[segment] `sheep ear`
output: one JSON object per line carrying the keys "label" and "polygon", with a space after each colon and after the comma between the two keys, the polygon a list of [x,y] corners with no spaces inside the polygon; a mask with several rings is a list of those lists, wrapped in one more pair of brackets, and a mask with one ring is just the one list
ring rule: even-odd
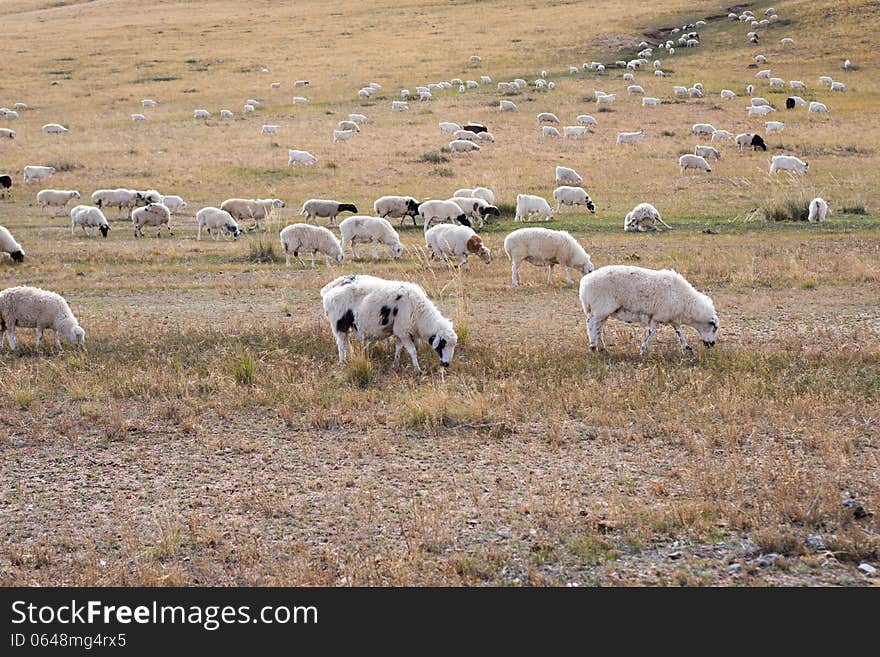
{"label": "sheep ear", "polygon": [[431,335],[429,339],[429,343],[432,348],[436,349],[439,343],[439,339],[437,335]]}

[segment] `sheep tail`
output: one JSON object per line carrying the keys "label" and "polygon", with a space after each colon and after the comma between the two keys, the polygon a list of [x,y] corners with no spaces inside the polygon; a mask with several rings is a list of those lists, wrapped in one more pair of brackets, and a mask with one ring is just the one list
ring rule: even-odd
{"label": "sheep tail", "polygon": [[672,227],[667,224],[658,216],[657,219],[657,221],[668,229],[672,230]]}

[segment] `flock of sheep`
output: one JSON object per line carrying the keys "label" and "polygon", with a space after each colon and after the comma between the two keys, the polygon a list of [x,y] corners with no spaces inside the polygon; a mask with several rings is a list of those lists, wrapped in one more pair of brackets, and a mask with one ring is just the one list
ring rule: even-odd
{"label": "flock of sheep", "polygon": [[[561,267],[568,283],[574,285],[569,269],[582,273],[579,292],[591,349],[604,350],[603,324],[608,317],[649,327],[640,351],[644,354],[658,325],[671,324],[687,354],[693,353],[682,332],[683,325],[695,328],[706,346],[714,345],[720,322],[712,301],[674,271],[610,265],[595,270],[587,252],[568,232],[530,226],[510,232],[502,242],[511,264],[512,285],[519,285],[521,263],[548,268],[548,284],[557,265]],[[380,246],[386,247],[393,258],[400,258],[404,248],[390,219],[422,221],[426,251],[445,265],[451,261],[467,269],[472,255],[490,264],[491,251],[477,232],[491,217],[500,215],[493,190],[483,187],[459,189],[450,198],[420,201],[410,196],[382,196],[373,203],[374,216],[359,215],[355,204],[326,199],[308,199],[300,209],[306,221],[286,226],[279,235],[288,266],[302,255],[323,256],[327,265],[344,261],[348,248],[357,259],[356,244],[371,244],[373,258],[378,260]],[[321,289],[323,306],[338,347],[340,362],[350,355],[350,334],[369,344],[392,337],[395,343],[395,366],[405,348],[416,371],[420,370],[415,348],[420,340],[429,343],[444,367],[451,363],[457,342],[455,329],[417,284],[349,274],[336,279]],[[87,233],[106,237],[111,227],[102,210],[115,207],[131,216],[135,237],[143,236],[145,227],[171,232],[171,216],[188,205],[181,197],[152,190],[102,189],[91,194],[92,205],[77,205],[70,210],[72,235],[78,227]],[[14,287],[0,292],[0,330],[6,331],[10,347],[15,351],[14,327],[36,328],[38,347],[44,330],[50,328],[72,342],[83,344],[85,335],[62,296],[30,287]],[[216,240],[221,236],[236,240],[244,231],[240,222],[253,222],[247,229],[267,231],[267,224],[285,205],[281,199],[229,199],[196,212],[199,240],[203,229]],[[648,62],[660,49],[673,56],[676,46],[691,48],[700,46],[699,29],[707,23],[700,21],[671,30],[671,39],[653,46],[643,41],[637,59],[617,62],[630,95],[642,95],[642,108],[663,104],[663,99],[644,97],[644,87],[635,84],[635,72],[652,66],[655,78],[665,77],[660,58]],[[556,166],[555,213],[578,205],[595,214],[596,206],[583,185],[583,177],[570,167]],[[476,153],[496,139],[486,126],[442,121],[438,128],[454,137],[448,146],[451,153]],[[584,113],[559,132],[560,119],[549,111],[536,116],[543,138],[580,138],[599,125],[595,118]],[[739,151],[768,148],[763,138],[755,133],[734,134],[706,123],[695,123],[691,132],[714,142],[733,140]],[[669,228],[653,205],[640,202],[624,219],[625,232],[642,232]],[[542,196],[519,194],[516,198],[515,222],[554,218],[554,207]],[[712,171],[709,160],[721,161],[721,151],[714,145],[697,144],[693,153],[679,157],[680,171]],[[492,82],[485,74],[478,81],[457,79],[415,87],[420,102],[431,101],[434,92],[457,88],[460,93]],[[77,190],[43,189],[36,195],[42,210],[63,208],[81,196]],[[749,10],[728,17],[747,24],[754,30],[746,35],[751,43],[761,42],[757,30],[779,21],[777,13],[770,7],[760,21]],[[333,142],[349,141],[370,121],[365,115],[353,113],[333,130]],[[793,155],[778,155],[771,158],[770,174],[782,171],[806,174],[809,165]],[[0,249],[20,263],[26,252],[6,228],[0,226]],[[754,95],[755,84],[748,84],[748,116],[764,116],[776,111],[768,101]],[[56,172],[52,167],[28,165],[22,174],[26,183],[46,180]],[[288,165],[316,165],[317,157],[305,150],[288,150]],[[819,197],[810,204],[809,221],[824,221],[828,207]],[[704,97],[704,86],[698,82],[689,87],[674,86],[674,96]],[[509,95],[529,85],[524,79],[498,83],[498,91]],[[617,144],[637,144],[645,134],[641,131],[618,133]],[[537,91],[554,91],[555,85],[544,70],[534,84]],[[391,108],[406,112],[412,93],[405,88]],[[765,68],[755,76],[772,87],[785,86]],[[0,108],[0,116],[13,120],[28,107],[19,102],[14,109]],[[824,75],[819,81],[835,92],[845,92],[845,85]],[[614,103],[616,94],[595,91],[596,106]],[[595,62],[583,64],[584,71],[604,74],[611,65]],[[359,89],[358,98],[368,98],[382,88],[376,82]],[[799,95],[786,99],[787,110],[808,105]],[[324,218],[334,228],[341,213],[351,213],[337,225],[340,237],[317,221]],[[782,131],[783,121],[766,121],[767,134]],[[807,111],[827,114],[827,105],[813,101]],[[515,102],[502,98],[500,111],[518,111]],[[68,132],[62,125],[47,124],[42,131],[52,133]],[[264,124],[260,133],[277,134],[281,126]],[[254,112],[261,102],[249,98],[243,111]],[[12,186],[11,176],[0,176],[0,191]],[[196,109],[196,120],[212,116],[208,109]],[[720,98],[737,99],[734,91],[722,89]],[[15,132],[3,127],[0,137],[15,139]],[[791,89],[806,89],[804,81],[791,80]],[[144,99],[143,108],[156,107],[156,100]],[[756,65],[768,62],[764,55],[755,56]],[[220,118],[230,118],[233,112],[223,108]],[[784,48],[794,44],[788,37],[780,42]],[[568,73],[578,75],[581,69],[571,66]],[[307,87],[309,82],[301,79],[294,86]],[[473,55],[470,64],[479,65],[480,57]],[[297,95],[293,103],[309,102]],[[132,120],[147,120],[140,112]],[[853,68],[847,59],[843,69]]]}

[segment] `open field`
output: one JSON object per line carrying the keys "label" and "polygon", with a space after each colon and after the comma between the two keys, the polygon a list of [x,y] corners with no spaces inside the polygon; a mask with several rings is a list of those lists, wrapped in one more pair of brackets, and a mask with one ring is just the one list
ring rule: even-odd
{"label": "open field", "polygon": [[[866,584],[856,566],[880,560],[877,515],[857,519],[842,501],[855,497],[870,513],[880,510],[880,194],[879,56],[880,10],[875,2],[775,2],[784,24],[766,30],[766,46],[749,46],[744,25],[716,19],[701,31],[703,46],[662,60],[667,79],[636,73],[648,96],[672,99],[672,85],[704,82],[707,97],[642,109],[616,71],[570,77],[567,66],[633,57],[632,47],[654,30],[727,12],[716,2],[669,1],[619,10],[620,3],[450,3],[252,2],[158,3],[1,1],[8,50],[0,106],[26,101],[14,140],[0,142],[0,172],[15,173],[16,187],[0,204],[0,218],[28,252],[21,266],[0,255],[0,288],[29,283],[64,294],[87,333],[87,350],[35,353],[33,331],[19,331],[20,354],[0,357],[0,585],[266,585]],[[426,262],[421,229],[400,232],[407,250],[402,261],[350,261],[329,269],[284,268],[275,225],[265,237],[249,233],[236,242],[195,241],[194,210],[235,196],[283,198],[287,224],[310,196],[354,202],[365,215],[381,193],[446,198],[455,188],[482,184],[494,189],[505,214],[484,232],[494,262],[452,272]],[[577,168],[600,212],[563,214],[550,226],[570,230],[595,263],[674,268],[713,298],[722,323],[718,347],[688,363],[669,328],[660,329],[646,358],[637,356],[643,329],[609,321],[607,355],[590,354],[576,289],[527,264],[516,289],[501,247],[517,192],[551,195],[557,163]],[[461,339],[451,368],[444,371],[426,346],[419,350],[424,376],[393,370],[383,347],[343,368],[320,305],[319,288],[340,273],[366,273],[418,282],[455,323]],[[181,194],[190,205],[171,238],[133,240],[130,223],[114,220],[108,240],[71,237],[67,218],[42,216],[19,172],[28,163],[63,168],[44,186],[82,191],[122,186]],[[735,133],[763,129],[763,120],[744,118],[754,53],[765,53],[776,76],[808,82],[803,97],[828,103],[828,118],[780,110],[786,131],[767,136],[770,152],[739,154],[727,142],[712,174],[678,176],[677,156],[697,143],[689,127],[704,120]],[[463,94],[444,92],[402,114],[389,109],[401,86],[490,74],[494,84]],[[450,158],[437,121],[485,121],[497,139],[473,157]],[[764,207],[820,194],[833,210],[825,225],[770,223],[759,216]],[[542,140],[535,119],[538,111],[553,111],[568,125],[582,112],[597,116],[599,129],[583,141]],[[520,77],[533,81],[544,68],[559,85],[553,93],[520,92],[517,113],[499,113],[494,82]],[[655,204],[674,231],[653,235],[622,233],[623,215],[641,200]],[[805,178],[767,177],[770,154],[795,153],[811,163]],[[350,143],[330,144],[331,130],[350,112],[365,112],[371,123]],[[306,148],[320,159],[316,168],[287,168],[286,148]],[[611,111],[596,112],[593,89],[619,92]],[[847,82],[847,93],[833,95],[816,84],[822,73]],[[646,130],[641,145],[615,146],[618,130]],[[143,97],[161,101],[144,123],[130,122]],[[357,101],[356,90],[373,79],[384,86],[379,98]],[[70,127],[68,135],[43,135],[38,128],[51,121]],[[240,110],[250,96],[266,102],[248,118]],[[206,124],[192,121],[197,106],[216,113]],[[262,123],[282,124],[280,135],[259,136]],[[222,106],[237,113],[227,124],[215,119]],[[481,18],[464,39],[461,25],[478,13]],[[732,102],[717,97],[724,86],[742,95]],[[789,94],[761,92],[778,107]],[[793,50],[778,47],[783,35],[796,39]],[[484,58],[478,69],[466,64],[474,51]],[[311,98],[307,106],[289,104],[299,94]],[[848,56],[859,70],[839,69]]]}

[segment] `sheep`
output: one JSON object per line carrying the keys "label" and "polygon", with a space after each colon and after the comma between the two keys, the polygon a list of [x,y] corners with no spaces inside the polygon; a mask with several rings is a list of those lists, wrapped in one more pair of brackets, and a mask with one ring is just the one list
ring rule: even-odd
{"label": "sheep", "polygon": [[584,126],[563,126],[563,137],[567,138],[571,137],[576,139],[589,133],[588,127]]}
{"label": "sheep", "polygon": [[604,94],[600,95],[596,94],[596,102],[597,106],[603,104],[612,104],[616,98],[616,94]]}
{"label": "sheep", "polygon": [[711,172],[712,170],[705,158],[695,155],[687,154],[681,156],[679,159],[680,174],[684,174],[685,171],[689,169],[700,170]]}
{"label": "sheep", "polygon": [[383,244],[388,247],[393,258],[398,260],[401,256],[403,248],[398,234],[390,223],[385,219],[380,217],[360,216],[353,216],[345,219],[340,223],[339,228],[341,236],[341,246],[343,253],[349,244],[355,258],[360,258],[354,246],[358,243],[373,243],[373,260],[379,260],[379,245]]}
{"label": "sheep", "polygon": [[452,137],[456,140],[460,140],[477,141],[477,134],[470,131],[461,129],[454,132]]}
{"label": "sheep", "polygon": [[421,341],[427,342],[438,355],[442,366],[447,367],[451,364],[458,338],[450,320],[443,317],[421,287],[412,283],[388,280],[366,275],[347,275],[336,279],[321,289],[323,307],[336,341],[340,363],[346,363],[351,347],[349,333],[352,328],[356,338],[365,341],[368,353],[373,342],[391,337],[395,339],[394,367],[398,368],[400,351],[405,348],[410,357],[414,373],[421,374],[415,346]]}
{"label": "sheep", "polygon": [[238,224],[231,214],[216,207],[209,206],[201,209],[196,213],[196,218],[198,226],[197,240],[201,240],[202,228],[206,228],[207,232],[216,241],[221,233],[228,237],[230,236],[235,240],[242,232]]}
{"label": "sheep", "polygon": [[755,62],[758,64],[762,64],[767,62],[767,60],[766,56],[762,54],[759,54],[754,57]]}
{"label": "sheep", "polygon": [[590,126],[597,126],[598,124],[596,119],[590,115],[579,115],[576,117],[576,121],[579,125]]}
{"label": "sheep", "polygon": [[635,76],[631,73],[627,72],[629,73],[624,73],[622,79],[626,82],[634,82],[635,80]]}
{"label": "sheep", "polygon": [[504,93],[510,92],[512,88],[511,89],[511,84],[506,82],[500,82],[498,83],[497,84],[497,91]]}
{"label": "sheep", "polygon": [[576,66],[569,66],[569,73],[573,75],[575,75],[579,73],[579,68]]}
{"label": "sheep", "polygon": [[737,94],[731,90],[727,89],[721,89],[723,90],[719,93],[721,97],[727,99],[732,99],[738,96],[737,95]]}
{"label": "sheep", "polygon": [[221,119],[229,119],[233,118],[234,115],[232,111],[227,109],[221,109],[219,115]]}
{"label": "sheep", "polygon": [[360,128],[356,122],[348,120],[340,120],[337,126],[339,130],[352,130],[356,132],[360,132]]}
{"label": "sheep", "polygon": [[852,64],[850,60],[846,59],[843,64],[842,68],[848,71],[852,69]]}
{"label": "sheep", "polygon": [[760,70],[755,76],[756,79],[769,79],[771,76],[771,70],[769,69],[763,69],[765,70]]}
{"label": "sheep", "polygon": [[453,197],[472,198],[482,199],[491,205],[495,205],[495,195],[493,191],[485,187],[476,187],[474,188],[460,188],[454,192]]}
{"label": "sheep", "polygon": [[11,189],[13,182],[13,180],[11,176],[7,174],[2,174],[0,177],[0,195],[5,197],[7,194],[9,189]]}
{"label": "sheep", "polygon": [[474,80],[468,80],[465,82],[466,88],[471,89],[475,89],[480,87],[478,86],[480,86],[478,82]]}
{"label": "sheep", "polygon": [[478,152],[482,149],[476,144],[467,140],[460,139],[456,139],[448,143],[451,154],[462,153],[466,153],[470,154],[473,150]]}
{"label": "sheep", "polygon": [[824,84],[829,86],[833,83],[833,79],[829,76],[820,76],[818,79],[820,83],[820,84]]}
{"label": "sheep", "polygon": [[425,233],[426,246],[430,251],[432,259],[437,258],[443,265],[447,265],[446,258],[450,256],[459,258],[459,264],[469,271],[469,255],[474,254],[481,258],[486,265],[491,264],[491,252],[483,243],[481,239],[472,228],[465,226],[458,226],[447,224],[441,224],[433,227]]}
{"label": "sheep", "polygon": [[315,253],[321,253],[324,257],[326,266],[329,267],[331,257],[338,263],[344,262],[344,252],[339,241],[329,229],[321,226],[314,226],[307,224],[298,223],[289,225],[280,231],[280,239],[286,258],[286,266],[290,267],[292,254],[304,266],[306,265],[299,256],[300,252],[311,254],[311,267],[315,269]]}
{"label": "sheep", "polygon": [[809,165],[795,156],[777,155],[771,157],[771,163],[769,171],[771,175],[780,171],[790,171],[796,173],[804,174],[809,170]]}
{"label": "sheep", "polygon": [[76,344],[83,346],[85,342],[85,334],[64,298],[56,293],[29,286],[18,286],[3,290],[0,294],[0,331],[6,331],[7,338],[11,351],[16,352],[15,330],[16,326],[23,328],[35,328],[37,333],[36,349],[39,350],[44,330],[51,329],[55,332],[56,347],[60,349],[60,336]]}
{"label": "sheep", "polygon": [[280,89],[282,85],[281,82],[273,82],[270,84],[270,88],[273,89]]}
{"label": "sheep", "polygon": [[19,117],[19,113],[13,110],[9,110],[6,108],[2,108],[3,112],[0,112],[0,116],[2,116],[9,120],[17,120]]}
{"label": "sheep", "polygon": [[508,234],[504,241],[504,250],[511,262],[512,286],[519,286],[520,282],[519,270],[522,263],[526,262],[539,267],[548,266],[547,284],[551,284],[554,265],[561,265],[569,286],[575,284],[569,273],[570,267],[585,275],[593,271],[593,265],[589,256],[583,248],[568,232],[536,227],[516,229]]}
{"label": "sheep", "polygon": [[792,38],[784,38],[780,40],[780,44],[783,46],[793,46],[795,42]]}
{"label": "sheep", "polygon": [[396,218],[400,218],[399,226],[402,226],[407,216],[411,217],[415,227],[416,223],[416,217],[419,213],[419,202],[414,198],[410,196],[382,196],[374,202],[374,210],[379,217],[385,218],[389,217]]}
{"label": "sheep", "polygon": [[392,110],[399,111],[404,111],[409,109],[408,101],[398,100],[393,100],[392,103]]}
{"label": "sheep", "polygon": [[705,123],[697,123],[692,126],[692,133],[695,135],[707,135],[711,136],[715,129],[711,124]]}
{"label": "sheep", "polygon": [[140,102],[142,103],[142,107],[146,108],[150,107],[154,107],[158,106],[158,102],[152,99],[144,99]]}
{"label": "sheep", "polygon": [[772,87],[784,87],[785,83],[782,78],[774,77],[770,77],[769,80],[769,85]]}
{"label": "sheep", "polygon": [[712,134],[711,141],[715,141],[717,139],[727,139],[734,140],[734,135],[730,132],[726,130],[715,130]]}
{"label": "sheep", "polygon": [[424,232],[427,232],[432,221],[436,220],[441,223],[453,223],[457,222],[466,226],[472,226],[466,215],[459,205],[453,201],[441,200],[430,200],[424,202],[419,205],[418,211],[423,221]]}
{"label": "sheep", "polygon": [[406,89],[402,89],[400,93],[400,98],[403,100],[407,100],[411,95],[411,94],[410,90]]}
{"label": "sheep", "polygon": [[163,195],[160,200],[161,203],[167,207],[172,214],[187,207],[187,203],[179,195]]}
{"label": "sheep", "polygon": [[694,154],[702,157],[706,159],[713,158],[717,160],[721,160],[721,152],[714,148],[714,147],[702,145],[696,145],[695,148]]}
{"label": "sheep", "polygon": [[0,225],[0,252],[8,253],[14,262],[23,262],[25,255],[25,253],[21,246],[14,238],[8,229]]}
{"label": "sheep", "polygon": [[553,197],[556,201],[556,213],[560,213],[561,207],[566,206],[584,205],[592,215],[596,213],[596,207],[589,195],[583,188],[579,187],[562,185],[556,188],[553,192]]}
{"label": "sheep", "polygon": [[194,112],[194,119],[204,118],[208,118],[212,115],[208,110],[204,109],[195,109]]}
{"label": "sheep", "polygon": [[771,103],[764,98],[760,97],[752,97],[750,100],[750,106],[755,107],[759,107],[764,106],[771,107]]}
{"label": "sheep", "polygon": [[77,226],[82,227],[84,234],[90,234],[93,238],[99,230],[105,239],[110,229],[108,221],[102,211],[98,207],[83,205],[78,205],[70,210],[71,224],[71,237],[75,236],[75,230]]}
{"label": "sheep", "polygon": [[81,198],[80,192],[73,190],[64,190],[44,189],[37,193],[36,199],[41,205],[41,215],[48,207],[57,208],[62,208],[68,204],[71,200]]}
{"label": "sheep", "polygon": [[845,84],[840,82],[834,81],[833,80],[830,87],[830,91],[835,91],[844,92],[845,90]]}
{"label": "sheep", "polygon": [[654,206],[648,203],[641,203],[626,215],[624,223],[624,232],[638,232],[655,231],[659,230],[658,223],[668,229],[672,228],[662,220],[660,214]]}
{"label": "sheep", "polygon": [[632,144],[636,143],[642,139],[644,135],[643,131],[636,132],[619,132],[617,136],[616,143],[619,144]]}
{"label": "sheep", "polygon": [[451,134],[463,129],[459,124],[452,122],[440,122],[439,126],[441,133],[449,133]]}
{"label": "sheep", "polygon": [[478,141],[483,141],[491,143],[495,143],[495,139],[493,134],[487,131],[484,132],[476,133],[476,137]]}
{"label": "sheep", "polygon": [[693,352],[682,333],[681,325],[691,326],[697,330],[705,346],[710,347],[715,344],[719,325],[718,317],[711,298],[697,291],[684,277],[672,270],[653,270],[623,265],[609,265],[598,269],[582,278],[579,293],[582,307],[585,314],[590,347],[594,351],[604,351],[606,346],[603,333],[603,322],[609,317],[629,323],[636,322],[649,327],[639,352],[645,355],[656,328],[661,324],[668,324],[672,326],[685,353],[692,356]]}
{"label": "sheep", "polygon": [[703,91],[698,88],[692,87],[687,90],[690,97],[699,98],[703,98],[704,96]]}
{"label": "sheep", "polygon": [[808,222],[824,222],[828,211],[828,206],[826,201],[820,197],[817,197],[812,200],[809,205],[809,209]]}
{"label": "sheep", "polygon": [[135,209],[131,214],[131,219],[135,228],[134,235],[135,238],[143,236],[143,227],[148,226],[153,226],[157,227],[157,237],[161,237],[161,228],[164,224],[170,235],[174,235],[170,225],[171,214],[167,207],[160,203],[149,203],[148,205]]}
{"label": "sheep", "polygon": [[662,70],[658,69],[654,71],[653,75],[658,78],[661,78],[666,77],[666,73]]}
{"label": "sheep", "polygon": [[317,158],[312,154],[307,151],[290,149],[289,148],[288,153],[289,158],[288,162],[288,166],[290,166],[301,163],[308,166],[314,166],[317,162]]}
{"label": "sheep", "polygon": [[792,80],[789,82],[790,88],[795,89],[807,89],[806,85],[803,81],[797,80]]}
{"label": "sheep", "polygon": [[245,103],[254,106],[255,108],[260,106],[261,102],[255,99],[251,98],[250,98],[245,101]]}
{"label": "sheep", "polygon": [[260,228],[262,232],[266,232],[264,221],[273,217],[276,211],[285,208],[285,203],[279,199],[253,199],[231,198],[224,200],[219,207],[228,213],[239,222],[245,219],[252,219],[255,223],[247,229],[250,230]]}
{"label": "sheep", "polygon": [[131,114],[131,120],[134,121],[144,121],[146,120],[146,116],[144,114],[136,113],[135,114]]}
{"label": "sheep", "polygon": [[358,132],[355,130],[333,130],[332,140],[334,143],[348,141],[354,137]]}
{"label": "sheep", "polygon": [[644,95],[644,88],[639,85],[629,85],[627,88],[628,95]]}
{"label": "sheep", "polygon": [[739,152],[743,152],[744,149],[750,146],[754,150],[760,148],[764,151],[768,150],[766,144],[761,136],[753,133],[742,133],[737,135],[735,139]]}
{"label": "sheep", "polygon": [[135,204],[138,206],[148,205],[150,203],[162,203],[163,196],[158,191],[154,190],[140,191],[134,190],[136,195]]}
{"label": "sheep", "polygon": [[822,113],[827,114],[829,111],[826,105],[822,103],[814,101],[811,101],[809,105],[808,112],[813,113]]}
{"label": "sheep", "polygon": [[250,104],[245,104],[243,107],[243,113],[251,113],[255,112],[255,106]]}
{"label": "sheep", "polygon": [[337,216],[343,212],[350,212],[354,214],[358,212],[357,208],[354,204],[348,203],[341,203],[335,200],[315,199],[308,199],[303,205],[300,214],[306,216],[306,223],[317,223],[317,217],[330,218],[330,225],[335,225]]}
{"label": "sheep", "polygon": [[583,177],[574,170],[574,169],[562,166],[556,166],[555,170],[556,182],[557,185],[580,185],[583,181]]}
{"label": "sheep", "polygon": [[[428,91],[424,91],[426,92],[420,92],[419,95],[419,100],[423,102],[431,100],[433,97],[432,93]],[[400,109],[408,109],[408,105],[406,108],[397,108]],[[399,101],[394,101],[397,102]]]}
{"label": "sheep", "polygon": [[542,112],[537,115],[537,119],[539,123],[547,123],[560,124],[559,118],[555,114],[548,112]]}
{"label": "sheep", "polygon": [[10,129],[4,128],[0,128],[0,138],[16,139],[16,132]]}
{"label": "sheep", "polygon": [[778,121],[766,121],[765,124],[765,129],[768,134],[776,132],[781,132],[784,128],[785,125],[784,122]]}
{"label": "sheep", "polygon": [[309,99],[305,97],[299,96],[296,96],[292,97],[292,104],[307,104],[309,103]]}
{"label": "sheep", "polygon": [[650,107],[657,106],[662,104],[662,100],[658,98],[650,97],[643,97],[641,103],[642,107]]}
{"label": "sheep", "polygon": [[746,93],[750,95],[750,96],[753,94],[754,90],[754,85],[750,84],[746,86]]}
{"label": "sheep", "polygon": [[685,87],[676,85],[674,86],[673,87],[674,95],[679,96],[688,95],[688,89]]}
{"label": "sheep", "polygon": [[480,228],[485,225],[486,219],[489,215],[500,216],[499,209],[482,198],[454,196],[448,200],[457,204],[462,210],[468,218]]}
{"label": "sheep", "polygon": [[358,124],[365,124],[369,122],[368,117],[362,114],[356,113],[349,114],[349,120],[350,120]]}
{"label": "sheep", "polygon": [[492,81],[490,76],[486,75],[481,75],[480,78],[480,83],[484,85],[491,84]]}
{"label": "sheep", "polygon": [[518,194],[514,222],[530,221],[533,215],[538,217],[543,216],[549,221],[553,219],[553,211],[547,201],[543,198],[539,196],[524,194]]}
{"label": "sheep", "polygon": [[499,108],[503,111],[516,111],[517,107],[512,101],[506,100],[501,100],[499,103]]}
{"label": "sheep", "polygon": [[793,109],[796,107],[802,107],[807,106],[807,102],[802,98],[798,96],[791,96],[786,99],[786,109]]}
{"label": "sheep", "polygon": [[25,183],[29,183],[44,180],[52,176],[56,172],[56,168],[49,166],[29,165],[24,167],[23,172],[23,178]]}
{"label": "sheep", "polygon": [[42,131],[47,134],[63,134],[69,132],[69,129],[59,124],[54,123],[50,123],[42,126]]}
{"label": "sheep", "polygon": [[260,134],[277,134],[280,130],[280,125],[269,124],[262,125]]}
{"label": "sheep", "polygon": [[767,106],[752,106],[754,107],[749,107],[747,113],[749,117],[764,116],[771,113],[775,111],[773,107]]}
{"label": "sheep", "polygon": [[309,80],[296,80],[294,83],[294,87],[300,88],[303,87],[309,86],[310,83]]}

